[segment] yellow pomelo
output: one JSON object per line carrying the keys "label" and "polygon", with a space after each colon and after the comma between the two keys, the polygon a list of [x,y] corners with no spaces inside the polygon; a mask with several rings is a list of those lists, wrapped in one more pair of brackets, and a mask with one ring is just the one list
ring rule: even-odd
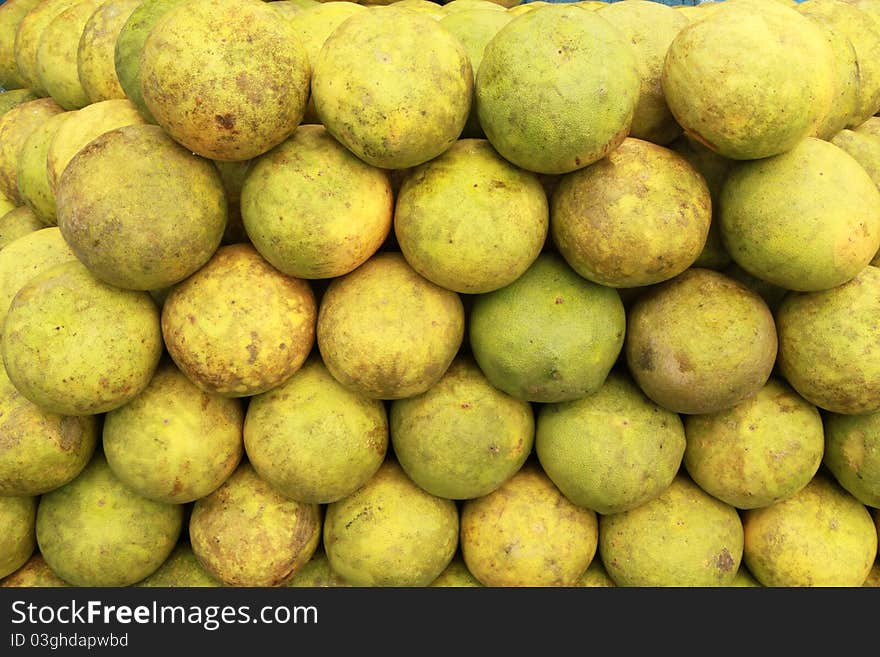
{"label": "yellow pomelo", "polygon": [[730,172],[724,184],[719,203],[720,227],[726,250],[742,268],[757,277],[785,289],[808,291],[828,289],[845,283],[865,267],[880,247],[880,192],[869,175],[854,157],[838,146],[817,138],[807,137],[787,152],[759,160],[738,163]]}
{"label": "yellow pomelo", "polygon": [[[475,4],[459,9],[449,9],[454,2],[459,2],[463,0],[454,0],[443,6],[447,11],[445,16],[440,20],[440,24],[455,35],[465,47],[473,72],[478,71],[486,45],[502,27],[515,17],[498,5],[488,0],[474,0]],[[477,113],[473,97],[467,121],[460,137],[479,138],[485,137]]]}
{"label": "yellow pomelo", "polygon": [[763,586],[748,570],[742,562],[735,578],[727,585],[731,587],[759,587]]}
{"label": "yellow pomelo", "polygon": [[163,563],[151,574],[134,585],[138,587],[220,587],[224,584],[207,572],[198,561],[189,543],[185,541],[178,543]]}
{"label": "yellow pomelo", "polygon": [[668,49],[661,78],[665,98],[671,111],[685,131],[719,153],[732,159],[756,159],[785,152],[805,137],[814,134],[830,107],[835,91],[834,54],[820,25],[791,6],[758,0],[737,0],[719,3],[705,18],[692,22],[680,31]]}
{"label": "yellow pomelo", "polygon": [[186,148],[206,158],[228,161],[247,160],[265,152],[288,137],[302,120],[308,99],[310,75],[307,53],[294,28],[265,3],[258,0],[190,0],[166,12],[154,26],[145,40],[141,54],[140,79],[144,102],[157,123]]}
{"label": "yellow pomelo", "polygon": [[77,49],[77,69],[81,85],[89,103],[118,98],[126,98],[125,93],[119,82],[115,66],[115,51],[117,37],[133,11],[142,4],[142,0],[105,0],[91,15],[84,25]]}
{"label": "yellow pomelo", "polygon": [[323,533],[323,543],[331,568],[353,586],[426,587],[438,578],[451,561],[457,549],[459,537],[459,511],[454,501],[432,495],[416,485],[395,460],[388,458],[364,485],[346,497],[326,506]]}
{"label": "yellow pomelo", "polygon": [[857,52],[846,30],[835,24],[822,8],[832,6],[824,3],[816,3],[812,1],[797,5],[797,9],[820,24],[823,28],[834,56],[835,92],[830,108],[816,129],[816,136],[822,139],[827,139],[840,130],[848,126],[859,110],[860,78],[860,66]]}
{"label": "yellow pomelo", "polygon": [[23,236],[0,251],[0,326],[4,321],[10,304],[18,290],[34,276],[59,263],[76,259],[75,255],[61,234],[57,227],[47,227]]}
{"label": "yellow pomelo", "polygon": [[612,580],[605,567],[598,555],[593,558],[589,566],[576,581],[573,586],[579,587],[598,588],[617,587],[616,583]]}
{"label": "yellow pomelo", "polygon": [[[7,90],[0,87],[0,116],[17,105],[27,101],[39,98],[31,89],[11,89]],[[4,5],[0,5],[1,9]]]}
{"label": "yellow pomelo", "polygon": [[[333,0],[335,1],[318,3],[295,12],[288,18],[290,25],[294,27],[306,51],[309,63],[310,75],[323,45],[332,32],[346,19],[354,14],[366,10],[366,6],[346,0]],[[315,108],[314,98],[310,96],[302,122],[306,124],[321,123]]]}
{"label": "yellow pomelo", "polygon": [[553,5],[518,16],[500,29],[486,46],[476,75],[475,98],[479,120],[487,138],[502,156],[518,166],[538,173],[557,174],[569,172],[599,160],[619,145],[629,132],[641,82],[635,51],[620,31],[598,13],[571,6]]}
{"label": "yellow pomelo", "polygon": [[[160,127],[149,124],[135,124],[105,132],[90,142],[71,159],[56,186],[57,223],[63,235],[79,259],[101,280],[119,287],[138,290],[152,290],[168,287],[195,273],[209,260],[221,242],[227,219],[227,201],[219,173],[211,161],[193,154],[171,138]],[[121,179],[129,184],[114,184]]]}
{"label": "yellow pomelo", "polygon": [[845,151],[855,159],[869,175],[876,187],[880,188],[880,134],[872,134],[866,131],[859,131],[847,129],[843,129],[832,136],[829,141]]}
{"label": "yellow pomelo", "polygon": [[189,523],[189,535],[192,549],[198,561],[207,572],[227,586],[265,587],[286,585],[310,559],[320,544],[323,520],[321,506],[287,499],[259,477],[251,465],[244,460],[216,491],[195,501]]}
{"label": "yellow pomelo", "polygon": [[629,137],[603,159],[561,177],[551,197],[550,230],[554,244],[570,266],[583,277],[596,283],[617,288],[645,286],[667,280],[681,273],[693,264],[704,248],[712,218],[711,195],[705,180],[695,167],[677,152],[651,142]]}
{"label": "yellow pomelo", "polygon": [[848,415],[832,413],[825,413],[825,448],[823,462],[841,486],[862,503],[873,508],[880,509],[880,412],[857,415]]}
{"label": "yellow pomelo", "polygon": [[463,303],[457,293],[438,286],[417,273],[398,251],[380,251],[355,270],[331,281],[321,300],[317,322],[317,344],[324,362],[333,377],[350,389],[376,399],[398,399],[423,393],[443,376],[458,351],[464,336],[465,315]]}
{"label": "yellow pomelo", "polygon": [[0,587],[66,587],[72,586],[54,573],[39,553],[35,552],[20,568],[0,581]]}
{"label": "yellow pomelo", "polygon": [[30,233],[45,227],[43,224],[28,206],[19,206],[0,216],[0,249],[4,248],[16,239]]}
{"label": "yellow pomelo", "polygon": [[344,275],[361,265],[381,247],[391,230],[394,201],[388,172],[368,164],[358,158],[341,144],[321,125],[300,125],[289,138],[268,152],[254,159],[243,180],[240,201],[242,221],[248,237],[258,251],[275,267],[286,274],[311,279],[326,279]]}
{"label": "yellow pomelo", "polygon": [[40,498],[33,496],[5,496],[0,496],[0,522],[4,528],[0,538],[0,577],[5,577],[15,572],[30,559],[37,545],[35,531],[38,503]]}
{"label": "yellow pomelo", "polygon": [[15,36],[19,25],[26,15],[43,0],[7,0],[0,5],[0,87],[10,90],[27,89],[27,82],[19,73],[15,57]]}
{"label": "yellow pomelo", "polygon": [[478,365],[494,386],[518,399],[539,402],[557,402],[575,399],[595,391],[600,387],[620,354],[626,328],[624,306],[616,290],[590,282],[580,276],[556,253],[546,252],[538,256],[529,269],[508,286],[474,297],[469,317],[469,343]]}
{"label": "yellow pomelo", "polygon": [[56,16],[41,33],[38,45],[36,59],[36,69],[40,84],[57,103],[67,110],[79,109],[90,102],[80,81],[77,62],[77,54],[82,33],[90,16],[104,0],[81,0]]}
{"label": "yellow pomelo", "polygon": [[535,451],[545,472],[571,502],[602,514],[617,513],[639,506],[660,494],[672,481],[680,467],[685,449],[685,433],[681,418],[676,414],[657,405],[645,396],[625,371],[612,371],[601,388],[594,393],[573,401],[544,405],[538,410]]}
{"label": "yellow pomelo", "polygon": [[244,423],[244,445],[249,461],[261,477],[286,497],[305,502],[327,504],[349,495],[371,478],[383,462],[389,442],[388,420],[384,403],[345,388],[333,378],[319,357],[313,356],[287,380],[269,391],[250,398]]}
{"label": "yellow pomelo", "polygon": [[422,394],[393,401],[390,406],[389,415],[392,448],[399,463],[414,482],[429,493],[449,499],[468,499],[483,496],[495,490],[520,469],[531,452],[534,443],[535,425],[531,404],[508,395],[493,387],[469,355],[460,355],[455,359],[441,379]]}
{"label": "yellow pomelo", "polygon": [[117,78],[126,98],[130,101],[148,122],[156,123],[145,103],[141,83],[141,56],[145,41],[154,26],[166,13],[185,0],[143,0],[126,20],[117,36],[114,48],[114,66]]}
{"label": "yellow pomelo", "polygon": [[776,359],[778,344],[773,315],[761,297],[739,281],[713,270],[692,267],[676,277],[653,287],[637,298],[628,313],[625,358],[634,379],[647,396],[666,409],[685,414],[713,413],[729,408],[757,392],[768,380]]}
{"label": "yellow pomelo", "polygon": [[65,415],[90,415],[109,411],[130,401],[148,385],[163,353],[158,309],[148,293],[122,289],[107,284],[94,277],[77,259],[53,266],[32,278],[19,289],[9,306],[4,325],[2,353],[8,376],[23,396],[47,411]]}
{"label": "yellow pomelo", "polygon": [[877,530],[868,509],[825,473],[819,473],[794,496],[759,509],[745,510],[742,515],[744,534],[743,562],[762,585],[769,587],[857,587],[864,583],[876,559],[878,544]]}
{"label": "yellow pomelo", "polygon": [[441,5],[431,0],[396,0],[390,4],[398,8],[403,8],[412,10],[425,15],[435,20],[441,19],[445,14]]}
{"label": "yellow pomelo", "polygon": [[629,136],[662,145],[667,144],[681,134],[682,130],[668,108],[661,84],[661,75],[667,51],[672,41],[681,29],[689,23],[688,19],[670,6],[651,0],[628,0],[624,2],[610,3],[601,8],[599,15],[617,27],[632,45],[638,61],[641,85],[630,129]]}
{"label": "yellow pomelo", "polygon": [[735,579],[743,554],[743,527],[736,509],[703,491],[685,473],[680,472],[660,495],[639,506],[624,512],[599,516],[599,554],[610,576],[618,586],[655,587],[674,587],[727,586]]}
{"label": "yellow pomelo", "polygon": [[812,479],[822,462],[824,447],[823,421],[816,407],[802,398],[783,380],[774,377],[752,396],[729,409],[715,413],[685,416],[684,421],[687,443],[684,455],[684,464],[691,478],[704,490],[719,499],[740,509],[763,507],[795,494]]}
{"label": "yellow pomelo", "polygon": [[495,11],[501,13],[506,13],[506,8],[499,3],[494,2],[491,0],[451,0],[442,5],[443,11],[447,14],[456,13],[462,11],[469,11],[474,9]]}
{"label": "yellow pomelo", "polygon": [[317,306],[314,293],[308,281],[283,274],[266,262],[249,243],[220,246],[206,264],[195,273],[172,288],[165,299],[161,319],[165,345],[173,360],[188,378],[205,391],[231,397],[240,397],[260,394],[282,383],[301,367],[314,346]]}
{"label": "yellow pomelo", "polygon": [[0,434],[4,438],[0,443],[0,495],[25,496],[36,496],[52,490],[73,480],[90,461],[99,438],[98,420],[93,416],[66,416],[46,411],[26,399],[9,380],[4,367],[0,366]]}
{"label": "yellow pomelo", "polygon": [[462,557],[458,553],[444,570],[429,586],[434,587],[481,587],[483,586],[479,581],[468,569]]}
{"label": "yellow pomelo", "polygon": [[381,168],[400,169],[417,165],[439,155],[459,137],[470,110],[473,91],[473,74],[465,47],[454,35],[429,16],[405,7],[370,7],[344,20],[326,40],[312,68],[312,95],[318,117],[332,135],[364,161]]}
{"label": "yellow pomelo", "polygon": [[307,563],[288,581],[287,586],[292,587],[312,588],[349,587],[349,583],[331,568],[330,563],[323,546],[320,544]]}
{"label": "yellow pomelo", "polygon": [[159,501],[180,504],[192,502],[214,491],[237,467],[243,455],[242,429],[244,410],[241,401],[201,391],[167,358],[160,364],[147,387],[136,397],[124,405],[105,414],[102,433],[102,446],[108,462],[115,475],[128,487],[147,498]]}
{"label": "yellow pomelo", "polygon": [[175,548],[183,527],[184,509],[182,505],[152,501],[132,491],[116,477],[99,450],[75,479],[41,497],[36,520],[36,536],[40,552],[52,570],[64,580],[76,586],[103,587],[129,586],[141,580],[158,569]]}
{"label": "yellow pomelo", "polygon": [[17,186],[17,169],[20,153],[27,138],[51,116],[64,112],[63,108],[50,98],[38,98],[17,105],[0,116],[0,191],[16,205],[22,205],[23,202]]}
{"label": "yellow pomelo", "polygon": [[880,411],[880,345],[877,341],[877,318],[880,311],[880,268],[868,266],[848,282],[828,290],[812,292],[791,292],[784,297],[775,313],[779,344],[778,371],[803,397],[822,409],[840,414],[860,414]]}
{"label": "yellow pomelo", "polygon": [[481,497],[464,501],[461,508],[461,528],[460,543],[462,556],[468,569],[482,585],[492,587],[529,587],[572,586],[587,568],[595,556],[599,539],[597,513],[575,505],[564,496],[535,461],[531,460],[493,492]]}
{"label": "yellow pomelo", "polygon": [[72,116],[73,112],[65,111],[51,116],[34,130],[25,140],[20,151],[16,169],[17,187],[23,203],[29,207],[44,225],[52,226],[57,224],[55,193],[49,181],[48,154],[51,143],[62,124]]}
{"label": "yellow pomelo", "polygon": [[85,107],[70,114],[70,119],[59,126],[49,144],[46,163],[50,188],[54,195],[64,169],[77,152],[98,136],[120,127],[146,123],[145,119],[128,99],[111,99],[90,104]]}
{"label": "yellow pomelo", "polygon": [[524,273],[542,251],[548,231],[549,219],[548,201],[540,180],[534,173],[522,169],[503,159],[486,139],[460,139],[440,156],[410,170],[403,180],[397,195],[394,216],[394,232],[401,251],[411,266],[423,276],[440,286],[460,293],[475,294],[493,291],[512,283]]}
{"label": "yellow pomelo", "polygon": [[14,36],[13,50],[18,73],[26,88],[30,89],[39,96],[48,96],[48,92],[43,86],[40,81],[37,69],[37,54],[42,33],[52,20],[59,14],[78,3],[81,0],[42,0],[28,12],[19,23]]}

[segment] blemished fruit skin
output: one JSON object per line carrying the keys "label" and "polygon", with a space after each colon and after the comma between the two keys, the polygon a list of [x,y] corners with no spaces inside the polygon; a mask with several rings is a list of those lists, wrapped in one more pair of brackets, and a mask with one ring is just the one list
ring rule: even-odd
{"label": "blemished fruit skin", "polygon": [[35,527],[39,498],[35,496],[0,496],[0,520],[5,530],[0,538],[0,577],[4,577],[16,571],[27,562],[36,548]]}
{"label": "blemished fruit skin", "polygon": [[524,401],[545,402],[561,402],[582,397],[600,387],[620,354],[626,330],[625,310],[618,291],[581,278],[557,253],[543,252],[526,271],[510,285],[473,298],[469,317],[469,345],[479,366],[491,383],[508,394]]}
{"label": "blemished fruit skin", "polygon": [[594,511],[575,505],[566,498],[543,471],[536,460],[528,462],[514,475],[488,495],[465,501],[461,508],[461,552],[467,568],[485,587],[525,587],[572,586],[594,558],[598,541],[598,519]]}
{"label": "blemished fruit skin", "polygon": [[478,294],[498,289],[515,281],[534,261],[544,246],[549,224],[549,209],[546,194],[538,177],[504,160],[485,139],[460,139],[441,155],[411,170],[403,180],[396,198],[394,214],[394,232],[401,252],[414,269],[436,284],[459,293]]}
{"label": "blemished fruit skin", "polygon": [[24,87],[32,90],[40,97],[49,96],[48,92],[39,80],[36,59],[42,33],[49,24],[57,15],[76,4],[80,0],[50,0],[46,2],[40,2],[29,11],[21,20],[14,34],[13,51],[16,67]]}
{"label": "blemished fruit skin", "polygon": [[226,586],[242,586],[261,587],[285,585],[313,555],[320,541],[322,528],[321,506],[285,498],[261,478],[247,461],[243,461],[229,478],[216,490],[195,502],[189,522],[189,533],[192,549],[198,561],[207,572]]}
{"label": "blemished fruit skin", "polygon": [[594,12],[571,6],[553,5],[519,15],[500,29],[486,46],[475,80],[475,101],[478,118],[487,138],[504,158],[525,169],[543,174],[559,174],[569,172],[599,160],[619,145],[629,132],[640,90],[641,81],[635,52],[618,28]]}
{"label": "blemished fruit skin", "polygon": [[220,244],[227,222],[227,202],[219,172],[211,162],[190,152],[168,136],[159,126],[136,124],[109,131],[92,140],[73,157],[61,176],[55,193],[58,227],[78,258],[99,278],[118,287],[137,290],[154,290],[172,286],[198,271],[212,256]]}
{"label": "blemished fruit skin", "polygon": [[759,0],[736,0],[721,3],[707,15],[683,28],[672,42],[667,53],[661,79],[665,97],[670,109],[685,132],[726,157],[739,160],[761,158],[785,152],[806,136],[813,134],[831,106],[835,89],[833,53],[821,26],[792,7]]}
{"label": "blemished fruit skin", "polygon": [[626,361],[635,381],[652,400],[669,410],[687,414],[712,413],[731,407],[759,390],[769,378],[776,360],[778,342],[773,314],[758,294],[735,279],[713,270],[692,267],[676,277],[653,287],[637,298],[628,315],[627,334],[624,349]]}
{"label": "blemished fruit skin", "polygon": [[44,587],[66,587],[71,585],[54,573],[39,553],[35,552],[21,567],[4,578],[0,579],[0,587],[19,587],[23,588]]}
{"label": "blemished fruit skin", "polygon": [[599,516],[599,554],[609,574],[618,586],[669,587],[727,586],[736,576],[743,556],[743,527],[736,509],[703,491],[684,472],[680,472],[669,486],[657,497],[633,509],[621,513]]}
{"label": "blemished fruit skin", "polygon": [[312,67],[311,90],[318,118],[332,135],[368,164],[387,169],[402,169],[423,163],[443,152],[457,139],[465,124],[470,110],[474,85],[472,68],[464,45],[433,18],[404,7],[370,7],[344,20],[325,41]]}
{"label": "blemished fruit skin", "polygon": [[183,527],[184,509],[182,505],[152,501],[132,491],[114,475],[102,453],[96,452],[89,464],[73,481],[42,496],[37,512],[36,535],[40,552],[53,571],[74,586],[126,586],[136,583],[152,573],[162,564],[175,547]]}
{"label": "blemished fruit skin", "polygon": [[0,85],[10,91],[27,88],[27,84],[19,72],[16,61],[15,40],[17,30],[25,16],[39,4],[42,0],[8,0],[0,6],[0,47]]}
{"label": "blemished fruit skin", "polygon": [[610,287],[621,288],[651,285],[676,276],[692,265],[700,255],[707,239],[712,219],[712,205],[710,191],[702,175],[682,156],[672,150],[644,140],[628,137],[602,160],[561,177],[551,197],[550,231],[554,244],[570,266],[588,280]]}
{"label": "blemished fruit skin", "polygon": [[25,496],[36,496],[65,484],[77,476],[90,460],[97,444],[99,435],[97,418],[93,415],[77,416],[66,416],[45,411],[25,398],[11,383],[4,369],[0,364],[0,451],[0,495]]}
{"label": "blemished fruit skin", "polygon": [[23,202],[17,186],[17,165],[20,152],[29,135],[51,116],[65,111],[53,98],[37,98],[17,105],[0,116],[0,192],[13,202],[16,206]]}
{"label": "blemished fruit skin", "polygon": [[222,582],[206,571],[199,562],[188,542],[179,542],[163,563],[150,575],[135,584],[137,587],[218,587],[225,586]]}
{"label": "blemished fruit skin", "polygon": [[532,407],[529,403],[512,397],[492,386],[470,356],[462,354],[456,358],[439,381],[419,395],[393,401],[389,410],[391,441],[395,456],[405,471],[420,487],[437,496],[452,499],[466,499],[480,497],[489,493],[518,471],[532,451],[535,427]]}
{"label": "blemished fruit skin", "polygon": [[154,119],[170,136],[190,150],[206,158],[227,161],[247,160],[262,154],[288,137],[300,122],[304,114],[309,95],[310,70],[306,51],[292,26],[260,0],[191,0],[169,10],[155,24],[145,40],[141,54],[140,81],[145,104]]}
{"label": "blemished fruit skin", "polygon": [[220,246],[202,268],[170,289],[162,307],[161,325],[165,346],[175,363],[188,378],[205,391],[227,396],[241,397],[259,394],[280,384],[300,368],[311,351],[314,342],[317,307],[314,293],[308,281],[284,275],[263,259],[249,242]]}
{"label": "blemished fruit skin", "polygon": [[880,509],[880,412],[852,415],[829,413],[824,414],[825,432],[825,448],[823,463],[843,488],[866,506]]}
{"label": "blemished fruit skin", "polygon": [[618,513],[640,505],[657,496],[671,483],[680,467],[685,448],[685,433],[681,418],[649,400],[624,371],[612,370],[601,388],[589,395],[572,401],[543,405],[538,412],[535,451],[545,472],[570,501],[603,514]]}
{"label": "blemished fruit skin", "polygon": [[442,377],[458,351],[464,337],[465,315],[463,303],[458,294],[434,284],[417,273],[399,252],[380,251],[355,270],[332,281],[323,295],[318,314],[316,334],[319,351],[328,370],[344,386],[372,398],[393,400],[422,393]]}
{"label": "blemished fruit skin", "polygon": [[300,369],[284,382],[268,391],[250,398],[244,425],[244,446],[251,464],[262,478],[287,497],[305,502],[326,504],[347,496],[369,480],[380,466],[386,455],[389,442],[388,421],[384,404],[347,388],[335,380],[317,356],[308,359]]}
{"label": "blemished fruit skin", "polygon": [[134,491],[150,499],[179,504],[192,502],[212,492],[234,471],[243,455],[242,432],[244,410],[240,399],[206,393],[191,381],[167,358],[159,366],[145,389],[130,402],[105,414],[102,432],[102,444],[105,456],[115,475]]}
{"label": "blemished fruit skin", "polygon": [[16,181],[22,202],[29,207],[45,226],[57,225],[55,197],[55,193],[50,184],[47,162],[49,148],[52,140],[62,124],[71,117],[72,112],[61,112],[50,117],[29,135],[22,145],[16,168]]}
{"label": "blemished fruit skin", "polygon": [[784,587],[862,586],[877,557],[878,534],[870,513],[865,506],[842,488],[833,478],[820,472],[794,496],[759,509],[743,511],[744,543],[743,561],[754,576],[763,586]]}
{"label": "blemished fruit skin", "polygon": [[299,125],[289,138],[268,152],[254,159],[242,182],[240,203],[242,220],[247,236],[264,258],[284,274],[310,279],[334,278],[349,273],[375,253],[387,238],[392,225],[394,201],[388,172],[363,162],[334,138],[322,125]]}
{"label": "blemished fruit skin", "polygon": [[385,459],[373,478],[352,494],[327,506],[324,520],[323,543],[331,568],[353,586],[421,587],[431,584],[451,562],[458,544],[459,530],[459,511],[454,501],[434,496],[417,486],[394,459]]}
{"label": "blemished fruit skin", "polygon": [[287,587],[304,588],[319,587],[323,588],[338,587],[347,587],[351,586],[347,581],[332,569],[324,548],[320,545],[313,555],[287,583]]}
{"label": "blemished fruit skin", "polygon": [[731,408],[715,413],[684,416],[687,445],[684,455],[684,464],[689,474],[700,487],[719,499],[740,509],[761,507],[793,495],[810,481],[822,463],[824,448],[824,434],[822,418],[817,408],[799,395],[782,379],[774,377],[754,394]]}
{"label": "blemished fruit skin", "polygon": [[725,248],[739,265],[754,276],[785,289],[803,291],[829,289],[847,282],[867,266],[880,246],[880,192],[868,173],[847,150],[827,141],[808,136],[785,153],[754,161],[739,162],[732,168],[724,184],[719,201],[719,223]]}
{"label": "blemished fruit skin", "polygon": [[133,11],[141,5],[142,0],[109,0],[104,2],[91,14],[82,31],[77,50],[77,67],[80,81],[89,103],[116,98],[125,98],[126,95],[119,82],[115,66],[115,52],[116,42],[120,32]]}
{"label": "blemished fruit skin", "polygon": [[853,414],[873,413],[880,410],[880,346],[876,341],[877,317],[880,310],[880,268],[867,266],[851,280],[832,289],[813,292],[790,292],[782,300],[775,314],[779,343],[778,372],[805,398],[820,408],[834,413]]}
{"label": "blemished fruit skin", "polygon": [[148,293],[117,288],[97,280],[79,260],[71,260],[54,266],[31,279],[17,292],[10,305],[4,324],[2,355],[9,378],[22,395],[45,410],[63,415],[88,415],[106,412],[124,404],[136,396],[148,385],[162,355],[162,337],[157,306]]}

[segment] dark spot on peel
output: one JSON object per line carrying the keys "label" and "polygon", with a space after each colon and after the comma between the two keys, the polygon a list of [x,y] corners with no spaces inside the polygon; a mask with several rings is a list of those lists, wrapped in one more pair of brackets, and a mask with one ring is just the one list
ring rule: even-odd
{"label": "dark spot on peel", "polygon": [[230,130],[235,127],[235,116],[228,113],[223,115],[219,114],[215,115],[215,121],[219,127],[225,129]]}

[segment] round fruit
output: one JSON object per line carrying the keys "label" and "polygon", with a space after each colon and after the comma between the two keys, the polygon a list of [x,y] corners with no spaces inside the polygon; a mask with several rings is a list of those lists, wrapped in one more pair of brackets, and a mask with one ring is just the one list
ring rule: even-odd
{"label": "round fruit", "polygon": [[329,560],[323,547],[319,546],[307,563],[287,583],[287,587],[302,587],[306,588],[317,587],[327,588],[332,587],[347,587],[352,586],[332,569]]}
{"label": "round fruit", "polygon": [[2,495],[0,499],[0,522],[4,528],[0,541],[0,578],[15,572],[28,561],[36,548],[35,525],[39,498],[32,496],[10,496]]}
{"label": "round fruit", "polygon": [[535,461],[529,461],[516,473],[495,490],[485,496],[465,501],[461,508],[461,552],[468,570],[485,586],[495,587],[572,586],[595,557],[598,539],[598,523],[596,512],[574,505],[560,492]]}
{"label": "round fruit", "polygon": [[743,511],[744,543],[743,561],[754,576],[763,586],[786,587],[862,586],[877,556],[878,534],[870,513],[864,505],[838,485],[832,478],[820,473],[794,496],[759,509]]}
{"label": "round fruit", "polygon": [[1,215],[0,216],[0,250],[1,250],[17,239],[35,231],[45,227],[42,223],[28,206],[19,206]]}
{"label": "round fruit", "polygon": [[57,225],[55,195],[54,190],[49,181],[49,173],[47,163],[49,149],[52,141],[64,122],[72,116],[74,112],[61,112],[50,117],[39,126],[26,138],[19,153],[16,170],[17,185],[22,202],[29,207],[43,224],[48,226]]}
{"label": "round fruit", "polygon": [[318,117],[332,135],[361,159],[377,167],[399,169],[417,165],[439,155],[457,139],[466,122],[473,93],[473,73],[465,48],[454,35],[439,25],[436,19],[404,7],[368,7],[368,11],[358,12],[341,23],[325,41],[312,67],[311,89]]}
{"label": "round fruit", "polygon": [[76,4],[79,0],[47,0],[40,2],[29,10],[21,20],[14,34],[13,52],[19,76],[24,82],[24,87],[32,90],[39,96],[43,97],[49,95],[39,80],[36,59],[42,33],[48,25],[57,15]]}
{"label": "round fruit", "polygon": [[600,387],[617,359],[623,346],[626,320],[623,304],[616,290],[593,283],[581,277],[557,254],[546,252],[538,256],[528,270],[510,285],[474,298],[469,318],[469,343],[479,367],[494,386],[519,400],[541,402],[557,402],[575,399],[591,393]]}
{"label": "round fruit", "polygon": [[115,52],[116,42],[120,32],[133,11],[141,5],[142,0],[105,0],[92,13],[86,22],[81,34],[77,51],[77,68],[81,84],[89,103],[118,98],[125,98],[126,94],[120,85],[115,67]]}
{"label": "round fruit", "polygon": [[8,198],[17,206],[23,202],[17,186],[17,167],[20,153],[28,137],[53,115],[64,112],[63,108],[51,98],[37,98],[17,105],[0,116],[0,192]]}
{"label": "round fruit", "polygon": [[705,492],[683,473],[679,473],[668,487],[658,497],[625,512],[599,516],[599,554],[609,574],[618,586],[655,587],[727,586],[736,577],[743,555],[743,527],[736,509]]}
{"label": "round fruit", "polygon": [[388,457],[369,481],[353,493],[327,506],[324,524],[323,543],[331,568],[353,586],[421,587],[430,585],[450,563],[458,546],[459,514],[455,501],[434,496],[417,486],[405,473],[397,462]]}
{"label": "round fruit", "polygon": [[434,284],[417,273],[398,252],[379,252],[349,274],[332,280],[322,298],[317,321],[317,343],[325,365],[334,378],[353,391],[377,399],[398,399],[422,393],[441,378],[457,353],[463,339],[465,318],[464,307],[458,294]]}
{"label": "round fruit", "polygon": [[824,417],[825,425],[825,447],[823,463],[843,488],[866,506],[880,509],[880,412],[855,415],[849,415],[826,413]]}
{"label": "round fruit", "polygon": [[601,388],[589,395],[573,401],[542,405],[538,412],[535,445],[536,453],[545,472],[571,502],[602,514],[617,513],[636,507],[659,495],[672,481],[679,469],[685,449],[685,434],[681,419],[678,415],[657,405],[647,398],[624,371],[612,371]]}
{"label": "round fruit", "polygon": [[423,276],[442,287],[461,293],[476,294],[498,289],[513,282],[529,267],[542,250],[548,230],[549,214],[547,198],[539,177],[504,160],[485,139],[461,139],[436,158],[410,170],[404,179],[397,195],[394,216],[394,232],[401,251],[411,266]]}
{"label": "round fruit", "polygon": [[27,562],[14,572],[0,581],[0,587],[21,587],[25,588],[42,587],[66,587],[71,586],[52,571],[39,552],[33,554]]}
{"label": "round fruit", "polygon": [[635,51],[618,29],[597,12],[585,11],[579,7],[554,5],[520,15],[500,29],[485,48],[475,81],[475,99],[478,118],[487,138],[503,157],[519,167],[539,173],[556,174],[569,172],[597,161],[616,148],[629,132],[641,84]]}
{"label": "round fruit", "polygon": [[757,392],[767,382],[775,363],[778,345],[773,315],[762,298],[758,294],[734,279],[713,270],[692,267],[676,277],[651,288],[636,299],[629,312],[625,351],[626,362],[636,382],[651,399],[668,410],[688,414],[714,413],[729,408]]}
{"label": "round fruit", "polygon": [[198,561],[188,542],[180,542],[174,549],[161,566],[146,578],[134,585],[140,587],[220,587],[224,584],[207,572]]}

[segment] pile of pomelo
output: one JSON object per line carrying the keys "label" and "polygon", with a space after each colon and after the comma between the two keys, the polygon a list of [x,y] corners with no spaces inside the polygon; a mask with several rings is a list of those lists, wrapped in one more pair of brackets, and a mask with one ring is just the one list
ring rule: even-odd
{"label": "pile of pomelo", "polygon": [[684,7],[647,0],[572,3],[408,0],[362,4],[341,0],[8,0],[0,6],[0,580],[4,586],[880,586],[880,0],[728,0]]}

